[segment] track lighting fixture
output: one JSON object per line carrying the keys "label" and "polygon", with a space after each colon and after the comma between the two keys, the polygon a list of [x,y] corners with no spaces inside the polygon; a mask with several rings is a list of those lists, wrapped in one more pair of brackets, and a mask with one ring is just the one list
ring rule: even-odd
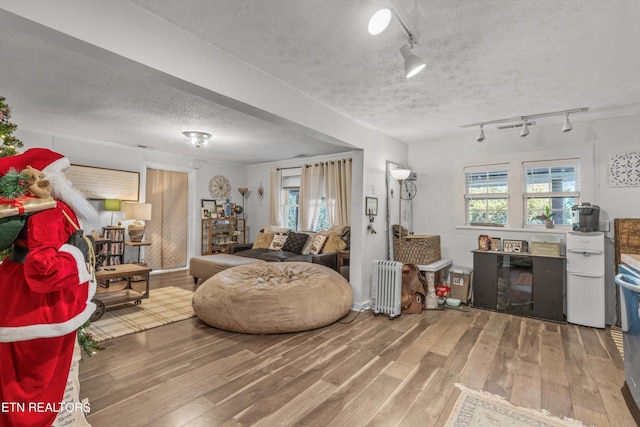
{"label": "track lighting fixture", "polygon": [[412,77],[424,69],[426,65],[420,58],[415,55],[411,53],[411,49],[410,45],[406,44],[400,48],[402,54],[404,58],[404,67],[406,79]]}
{"label": "track lighting fixture", "polygon": [[376,6],[375,4],[371,4],[373,0],[368,0],[366,8],[371,15],[368,26],[368,30],[370,34],[375,35],[382,33],[387,28],[390,23],[393,14],[409,37],[408,44],[403,45],[400,49],[402,55],[404,59],[404,68],[406,78],[412,77],[424,69],[426,65],[424,61],[410,51],[418,44],[413,34],[410,30],[405,22],[395,8],[391,7]]}
{"label": "track lighting fixture", "polygon": [[481,143],[482,142],[485,140],[485,136],[483,128],[484,125],[481,124],[480,127],[480,132],[477,139],[477,142]]}
{"label": "track lighting fixture", "polygon": [[371,35],[376,35],[382,33],[388,26],[391,20],[392,14],[390,9],[386,8],[379,8],[370,18],[368,26],[368,30]]}
{"label": "track lighting fixture", "polygon": [[534,125],[535,123],[530,119],[555,116],[561,115],[565,116],[561,132],[565,133],[570,131],[574,128],[569,120],[569,114],[584,112],[588,111],[590,107],[583,107],[574,109],[566,110],[515,117],[462,125],[461,127],[471,127],[480,126],[480,134],[477,139],[478,142],[482,142],[485,138],[482,126],[490,124],[513,123],[513,125],[498,127],[501,128],[514,128],[522,126],[520,136],[525,137],[529,135],[529,125]]}
{"label": "track lighting fixture", "polygon": [[569,114],[570,113],[566,112],[564,122],[562,128],[562,132],[566,132],[565,133],[570,131],[574,128],[569,120]]}

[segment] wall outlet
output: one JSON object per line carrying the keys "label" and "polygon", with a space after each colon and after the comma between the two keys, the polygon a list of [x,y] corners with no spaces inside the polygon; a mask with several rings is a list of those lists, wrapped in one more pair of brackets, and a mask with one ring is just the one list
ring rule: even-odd
{"label": "wall outlet", "polygon": [[608,220],[599,220],[599,231],[604,232],[609,232],[610,230],[610,221]]}

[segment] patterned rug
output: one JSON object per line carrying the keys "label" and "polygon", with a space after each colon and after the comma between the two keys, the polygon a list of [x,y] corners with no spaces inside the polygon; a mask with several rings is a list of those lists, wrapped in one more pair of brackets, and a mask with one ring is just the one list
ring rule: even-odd
{"label": "patterned rug", "polygon": [[522,426],[527,425],[544,427],[549,426],[584,426],[581,422],[573,419],[552,417],[548,412],[514,406],[503,398],[486,392],[471,390],[460,384],[455,385],[460,389],[461,393],[447,422],[446,427],[487,426]]}
{"label": "patterned rug", "polygon": [[126,335],[182,320],[195,316],[192,307],[193,292],[184,289],[173,287],[166,287],[150,291],[149,298],[144,300],[138,305],[131,303],[107,309],[102,318],[92,323],[87,330],[91,333],[96,341],[100,342],[108,339]]}

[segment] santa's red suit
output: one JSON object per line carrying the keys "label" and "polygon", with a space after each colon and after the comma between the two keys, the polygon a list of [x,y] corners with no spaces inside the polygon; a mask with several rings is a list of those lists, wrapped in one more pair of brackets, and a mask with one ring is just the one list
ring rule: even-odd
{"label": "santa's red suit", "polygon": [[[96,307],[91,301],[95,291],[95,282],[90,280],[90,273],[81,250],[67,243],[68,239],[76,230],[73,223],[79,225],[76,216],[68,206],[58,200],[57,207],[31,214],[25,227],[14,244],[14,256],[5,259],[0,266],[0,406],[0,426],[51,426],[58,415],[66,386],[76,341],[76,330],[87,321]],[[23,167],[25,162],[41,171],[54,162],[68,165],[68,160],[50,150],[36,149],[35,153],[30,150],[14,158],[10,166]]]}

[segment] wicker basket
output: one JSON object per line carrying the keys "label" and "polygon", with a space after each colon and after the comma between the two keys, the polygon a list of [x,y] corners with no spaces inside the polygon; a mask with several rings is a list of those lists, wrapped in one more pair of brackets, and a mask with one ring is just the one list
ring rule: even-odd
{"label": "wicker basket", "polygon": [[394,254],[394,260],[409,264],[428,265],[441,259],[440,242],[440,235],[410,235],[403,237],[399,249],[398,244],[398,238],[393,238]]}

